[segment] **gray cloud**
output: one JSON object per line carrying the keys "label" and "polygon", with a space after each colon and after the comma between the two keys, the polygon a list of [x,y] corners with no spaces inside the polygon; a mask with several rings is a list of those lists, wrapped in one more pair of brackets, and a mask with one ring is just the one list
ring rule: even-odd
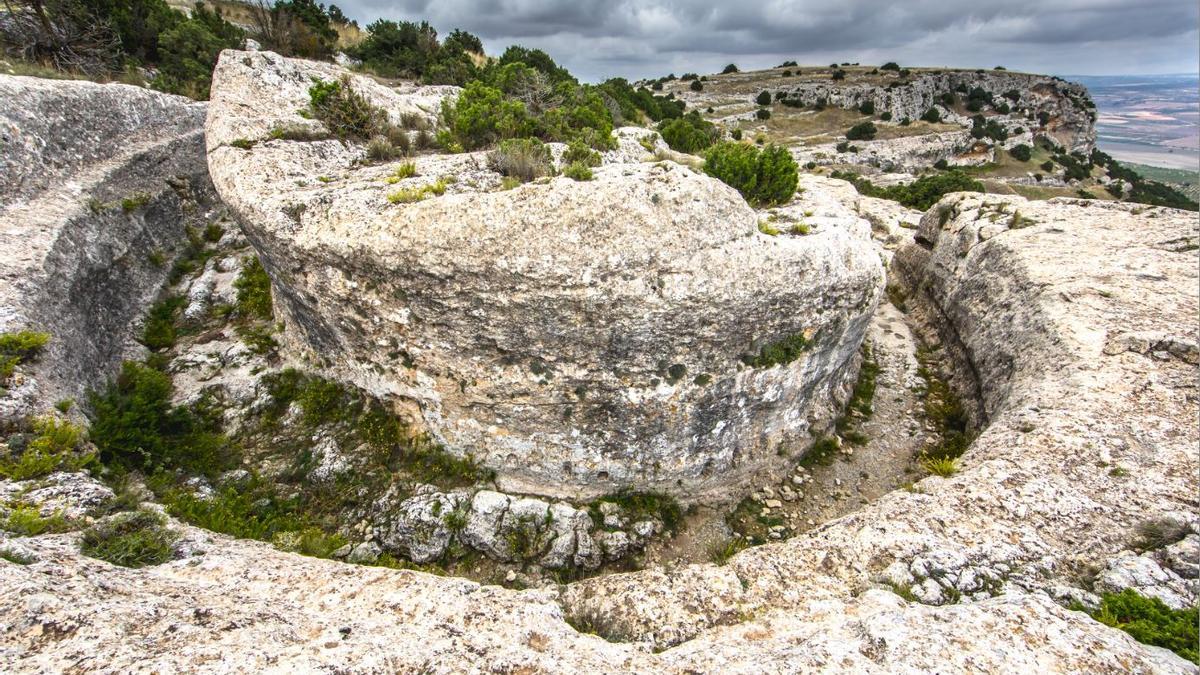
{"label": "gray cloud", "polygon": [[443,35],[456,26],[481,36],[489,53],[500,53],[509,43],[542,48],[584,80],[595,81],[613,76],[644,77],[684,71],[711,72],[732,61],[744,68],[770,67],[786,59],[813,65],[844,61],[875,63],[892,60],[915,65],[981,67],[1004,65],[1012,69],[1061,74],[1098,74],[1198,72],[1200,11],[1195,0],[906,0],[902,2],[871,0],[747,0],[719,3],[671,0],[343,0],[335,3],[363,25],[377,18],[430,21]]}

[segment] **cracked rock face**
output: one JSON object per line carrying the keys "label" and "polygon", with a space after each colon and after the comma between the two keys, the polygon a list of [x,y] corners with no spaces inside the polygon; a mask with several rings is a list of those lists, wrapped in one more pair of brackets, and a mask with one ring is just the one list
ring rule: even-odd
{"label": "cracked rock face", "polygon": [[[335,141],[269,140],[276,125],[318,124],[300,116],[313,77],[336,78],[336,68],[259,53],[225,52],[216,68],[207,129],[210,169],[218,191],[240,219],[274,283],[278,314],[286,320],[292,349],[326,364],[330,372],[380,397],[409,402],[430,430],[454,453],[471,454],[497,472],[502,489],[561,497],[588,497],[624,488],[665,491],[690,499],[728,500],[756,474],[782,468],[781,445],[808,442],[809,429],[824,422],[854,376],[852,361],[882,287],[881,265],[871,249],[866,223],[810,235],[769,237],[758,232],[756,215],[732,188],[678,164],[627,163],[637,150],[609,152],[594,181],[578,182],[561,177],[502,191],[483,153],[415,157],[417,176],[386,182],[396,165],[364,165],[364,148]],[[393,89],[357,76],[353,87],[390,113],[432,111],[446,89]],[[807,347],[796,361],[771,367],[749,367],[742,358],[801,335]],[[442,178],[446,193],[412,203],[389,204],[388,193],[427,185]],[[248,140],[250,149],[229,145]]]}

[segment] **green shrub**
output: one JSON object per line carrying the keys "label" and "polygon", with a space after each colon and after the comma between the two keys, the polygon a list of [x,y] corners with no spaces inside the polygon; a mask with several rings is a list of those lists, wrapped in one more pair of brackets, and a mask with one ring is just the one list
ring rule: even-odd
{"label": "green shrub", "polygon": [[846,136],[847,140],[872,140],[877,133],[877,129],[873,122],[867,121],[855,125],[847,131]]}
{"label": "green shrub", "polygon": [[1149,180],[1143,180],[1134,183],[1128,199],[1129,201],[1139,203],[1193,211],[1200,209],[1200,205],[1183,193],[1166,184]]}
{"label": "green shrub", "polygon": [[50,337],[48,333],[23,330],[12,333],[0,333],[0,385],[4,385],[12,375],[16,367],[24,363],[35,361],[42,352]]}
{"label": "green shrub", "polygon": [[586,167],[597,167],[601,165],[602,159],[599,153],[593,150],[582,141],[577,139],[570,142],[567,149],[563,154],[562,158],[562,162],[567,165],[579,163]]}
{"label": "green shrub", "polygon": [[771,116],[771,111],[766,108],[761,108],[756,111],[756,118],[760,120],[768,120]]}
{"label": "green shrub", "polygon": [[106,561],[124,567],[137,568],[164,563],[173,557],[174,545],[178,538],[176,533],[165,526],[165,518],[147,509],[115,515],[99,522],[84,530],[81,541],[81,551],[84,555]]}
{"label": "green shrub", "polygon": [[1055,172],[1055,166],[1053,162],[1049,160],[1047,160],[1040,165],[1040,167],[1044,172],[1051,173]]}
{"label": "green shrub", "polygon": [[743,133],[740,128],[736,128],[731,131],[731,138],[736,141],[740,141],[743,137]]}
{"label": "green shrub", "polygon": [[853,173],[834,172],[831,177],[849,180],[861,194],[892,200],[918,210],[927,210],[947,193],[964,191],[971,192],[984,192],[983,184],[958,170],[952,169],[944,173],[924,176],[907,185],[897,185],[881,188],[874,185],[869,181]]}
{"label": "green shrub", "polygon": [[972,126],[971,135],[978,139],[986,137],[998,141],[1002,142],[1007,139],[1008,135],[1007,129],[994,119],[986,119],[981,115],[977,115],[972,118]]}
{"label": "green shrub", "polygon": [[622,509],[626,518],[631,522],[649,519],[658,519],[668,531],[675,532],[683,522],[684,512],[678,502],[672,497],[663,493],[622,491],[595,500],[588,505],[590,514],[596,527],[603,527],[603,518],[598,506],[603,502],[615,503]]}
{"label": "green shrub", "polygon": [[930,107],[921,117],[920,119],[930,123],[939,123],[941,120],[941,115],[936,107]]}
{"label": "green shrub", "polygon": [[586,164],[579,162],[575,162],[566,166],[563,170],[563,175],[578,181],[589,181],[593,179],[594,175],[592,171]]}
{"label": "green shrub", "polygon": [[772,101],[772,97],[770,91],[762,90],[757,96],[755,101],[758,105],[763,106],[770,105]]}
{"label": "green shrub", "polygon": [[875,115],[875,105],[873,101],[864,101],[858,108],[859,112],[864,115]]}
{"label": "green shrub", "polygon": [[699,92],[703,90],[703,84],[698,80],[693,80],[689,86],[692,91]]}
{"label": "green shrub", "polygon": [[880,66],[880,70],[900,71],[900,66],[895,62],[888,62]]}
{"label": "green shrub", "polygon": [[536,131],[535,121],[531,118],[522,102],[506,99],[503,92],[480,81],[471,81],[454,101],[445,101],[442,114],[451,135],[462,147],[468,150],[480,148],[501,139],[533,135]]}
{"label": "green shrub", "polygon": [[142,342],[147,348],[155,351],[172,348],[175,344],[177,337],[176,316],[186,303],[186,299],[181,296],[171,295],[153,304],[148,313],[143,327]]}
{"label": "green shrub", "polygon": [[1021,162],[1029,162],[1032,156],[1032,151],[1029,145],[1023,144],[1019,144],[1014,146],[1008,151],[1011,156]]}
{"label": "green shrub", "polygon": [[731,63],[724,67],[724,69],[720,72],[723,74],[728,74],[735,73],[739,72],[738,66],[732,63]]}
{"label": "green shrub", "polygon": [[880,114],[880,119],[884,121],[890,121],[894,118],[890,111],[885,111]]}
{"label": "green shrub", "polygon": [[0,477],[19,481],[43,477],[57,471],[78,471],[91,462],[92,456],[77,453],[84,431],[77,425],[51,417],[34,419],[33,428],[35,436],[25,447],[18,458],[12,461],[0,460]]}
{"label": "green shrub", "polygon": [[793,362],[799,358],[808,347],[811,342],[801,333],[797,333],[760,347],[758,354],[743,356],[742,360],[746,365],[756,368],[768,368]]}
{"label": "green shrub", "polygon": [[313,85],[309,88],[310,102],[310,111],[314,119],[321,121],[330,132],[339,139],[353,139],[365,141],[378,134],[386,134],[388,123],[386,113],[373,105],[363,96],[352,89],[349,77],[345,76],[339,81],[329,81],[315,80]]}
{"label": "green shrub", "polygon": [[470,51],[482,53],[482,47],[477,36],[457,29],[439,44],[436,31],[426,22],[395,21],[380,19],[367,26],[367,38],[351,50],[353,56],[362,60],[365,69],[383,76],[419,79],[428,84],[449,84],[462,85],[479,74],[473,62],[464,52]]}
{"label": "green shrub", "polygon": [[792,199],[798,183],[798,167],[789,152],[784,148],[772,145],[760,150],[752,146],[735,142],[723,142],[714,146],[706,153],[704,171],[738,190],[748,202],[757,206],[786,203]]}
{"label": "green shrub", "polygon": [[1101,606],[1090,613],[1093,618],[1101,623],[1124,631],[1141,643],[1165,648],[1194,663],[1200,663],[1198,624],[1200,616],[1196,607],[1179,610],[1170,609],[1161,600],[1142,596],[1132,589],[1126,589],[1119,593],[1107,593],[1101,596]]}
{"label": "green shrub", "polygon": [[667,145],[674,150],[691,154],[695,154],[711,146],[717,139],[719,133],[714,124],[702,119],[697,113],[693,112],[681,117],[669,120],[659,125],[659,131]]}
{"label": "green shrub", "polygon": [[554,171],[550,150],[543,142],[533,138],[524,138],[520,139],[508,139],[501,142],[497,148],[488,153],[488,162],[490,167],[503,175],[516,177],[526,182],[545,176],[553,175]]}
{"label": "green shrub", "polygon": [[171,404],[172,382],[165,373],[134,362],[125,362],[119,375],[103,393],[92,392],[89,397],[93,412],[90,437],[99,450],[101,461],[107,466],[151,472],[159,468],[170,469],[180,468],[208,475],[236,466],[238,459],[219,430],[219,421],[200,405],[191,409]]}
{"label": "green shrub", "polygon": [[191,17],[178,23],[159,35],[159,50],[158,72],[152,83],[153,88],[202,100],[208,98],[212,73],[221,49],[240,48],[243,38],[242,30],[227,22],[216,12],[209,10],[202,5],[198,5],[193,9]]}
{"label": "green shrub", "polygon": [[269,320],[273,318],[271,285],[270,279],[257,256],[250,255],[244,258],[242,269],[234,284],[237,294],[236,308],[239,315],[246,318]]}

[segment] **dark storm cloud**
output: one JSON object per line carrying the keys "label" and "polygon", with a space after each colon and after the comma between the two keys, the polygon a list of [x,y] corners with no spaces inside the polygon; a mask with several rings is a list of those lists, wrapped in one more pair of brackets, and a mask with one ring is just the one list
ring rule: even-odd
{"label": "dark storm cloud", "polygon": [[1197,72],[1199,10],[1195,0],[925,0],[881,2],[877,0],[744,0],[712,4],[682,0],[343,0],[337,5],[365,25],[375,18],[428,20],[444,34],[457,26],[479,35],[492,54],[513,43],[542,48],[585,80],[596,80],[615,75],[650,76],[685,70],[710,72],[733,60],[746,68],[773,66],[786,58],[814,64],[845,60],[867,63],[895,60],[912,64],[987,67],[999,64],[1030,71],[1085,74],[1171,72]]}

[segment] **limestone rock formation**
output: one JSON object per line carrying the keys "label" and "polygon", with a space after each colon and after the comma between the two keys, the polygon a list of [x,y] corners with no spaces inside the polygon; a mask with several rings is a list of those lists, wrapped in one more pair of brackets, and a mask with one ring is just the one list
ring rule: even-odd
{"label": "limestone rock formation", "polygon": [[1085,86],[1046,76],[1000,71],[982,72],[948,70],[944,71],[921,71],[914,77],[895,86],[863,85],[840,86],[829,82],[802,82],[779,87],[787,98],[811,107],[821,100],[832,106],[854,109],[869,101],[878,113],[890,112],[893,120],[917,120],[932,107],[937,107],[945,116],[954,114],[943,105],[942,95],[960,90],[980,88],[1001,101],[1007,92],[1017,92],[1020,96],[1010,104],[1024,115],[999,118],[1009,130],[1034,125],[1038,114],[1044,113],[1050,118],[1044,131],[1069,151],[1090,152],[1095,146],[1094,105],[1089,107],[1090,97]]}
{"label": "limestone rock formation", "polygon": [[132,86],[0,75],[0,195],[0,331],[33,330],[52,334],[43,359],[19,372],[0,406],[0,415],[7,419],[44,410],[61,398],[81,398],[86,388],[102,384],[133,346],[126,343],[130,325],[141,317],[169,274],[171,262],[187,243],[186,228],[214,206],[215,196],[207,176],[203,136],[204,104]]}
{"label": "limestone rock formation", "polygon": [[[732,188],[681,165],[624,162],[640,154],[625,141],[587,183],[560,177],[502,190],[483,153],[415,156],[416,176],[388,182],[396,166],[366,164],[363,146],[331,140],[271,140],[278,125],[307,125],[319,133],[319,122],[300,117],[312,79],[339,77],[335,67],[282,58],[268,52],[225,52],[216,68],[207,129],[210,168],[216,188],[241,221],[271,277],[293,349],[373,394],[415,403],[425,424],[451,451],[473,455],[496,472],[505,489],[559,496],[592,496],[628,487],[665,491],[691,499],[729,500],[754,474],[782,467],[781,446],[807,443],[810,430],[823,424],[854,374],[851,364],[882,286],[881,265],[870,248],[868,227],[832,228],[814,235],[769,237],[758,232],[756,215]],[[367,78],[351,77],[352,87],[392,114],[433,111],[446,90],[394,90]],[[388,203],[392,191],[435,183],[444,194],[411,203]],[[744,363],[785,343],[804,348],[795,361]]]}
{"label": "limestone rock formation", "polygon": [[[1139,563],[1125,582],[1110,574],[1104,583],[1153,585],[1195,580],[1186,561],[1200,534],[1194,503],[1194,476],[1200,465],[1194,421],[1198,351],[1190,328],[1196,304],[1196,223],[1184,212],[1073,200],[1040,203],[988,195],[951,194],[924,217],[913,243],[903,245],[894,260],[915,311],[962,360],[961,386],[979,386],[984,428],[950,478],[931,477],[797,538],[740,552],[721,567],[706,564],[632,572],[521,592],[409,571],[371,568],[309,558],[172,523],[183,534],[176,561],[135,571],[79,555],[76,533],[0,540],[0,547],[31,560],[27,565],[0,563],[0,659],[14,672],[78,670],[299,671],[335,668],[359,672],[457,672],[484,664],[492,670],[576,672],[739,672],[833,670],[955,672],[1048,670],[1052,671],[1196,673],[1196,666],[1056,604],[1054,598],[1087,597],[1078,580],[1092,562],[1107,570],[1133,570],[1127,551],[1144,521],[1179,523],[1182,539],[1145,553],[1162,572]],[[825,179],[805,179],[818,228],[856,219],[851,201],[839,219],[834,206],[848,185]],[[33,506],[63,505],[63,492],[13,485]],[[512,498],[477,492],[480,510],[494,515],[513,505]],[[376,552],[359,545],[346,553],[368,561]],[[908,215],[876,215],[883,224]],[[96,491],[71,489],[85,500]]]}

